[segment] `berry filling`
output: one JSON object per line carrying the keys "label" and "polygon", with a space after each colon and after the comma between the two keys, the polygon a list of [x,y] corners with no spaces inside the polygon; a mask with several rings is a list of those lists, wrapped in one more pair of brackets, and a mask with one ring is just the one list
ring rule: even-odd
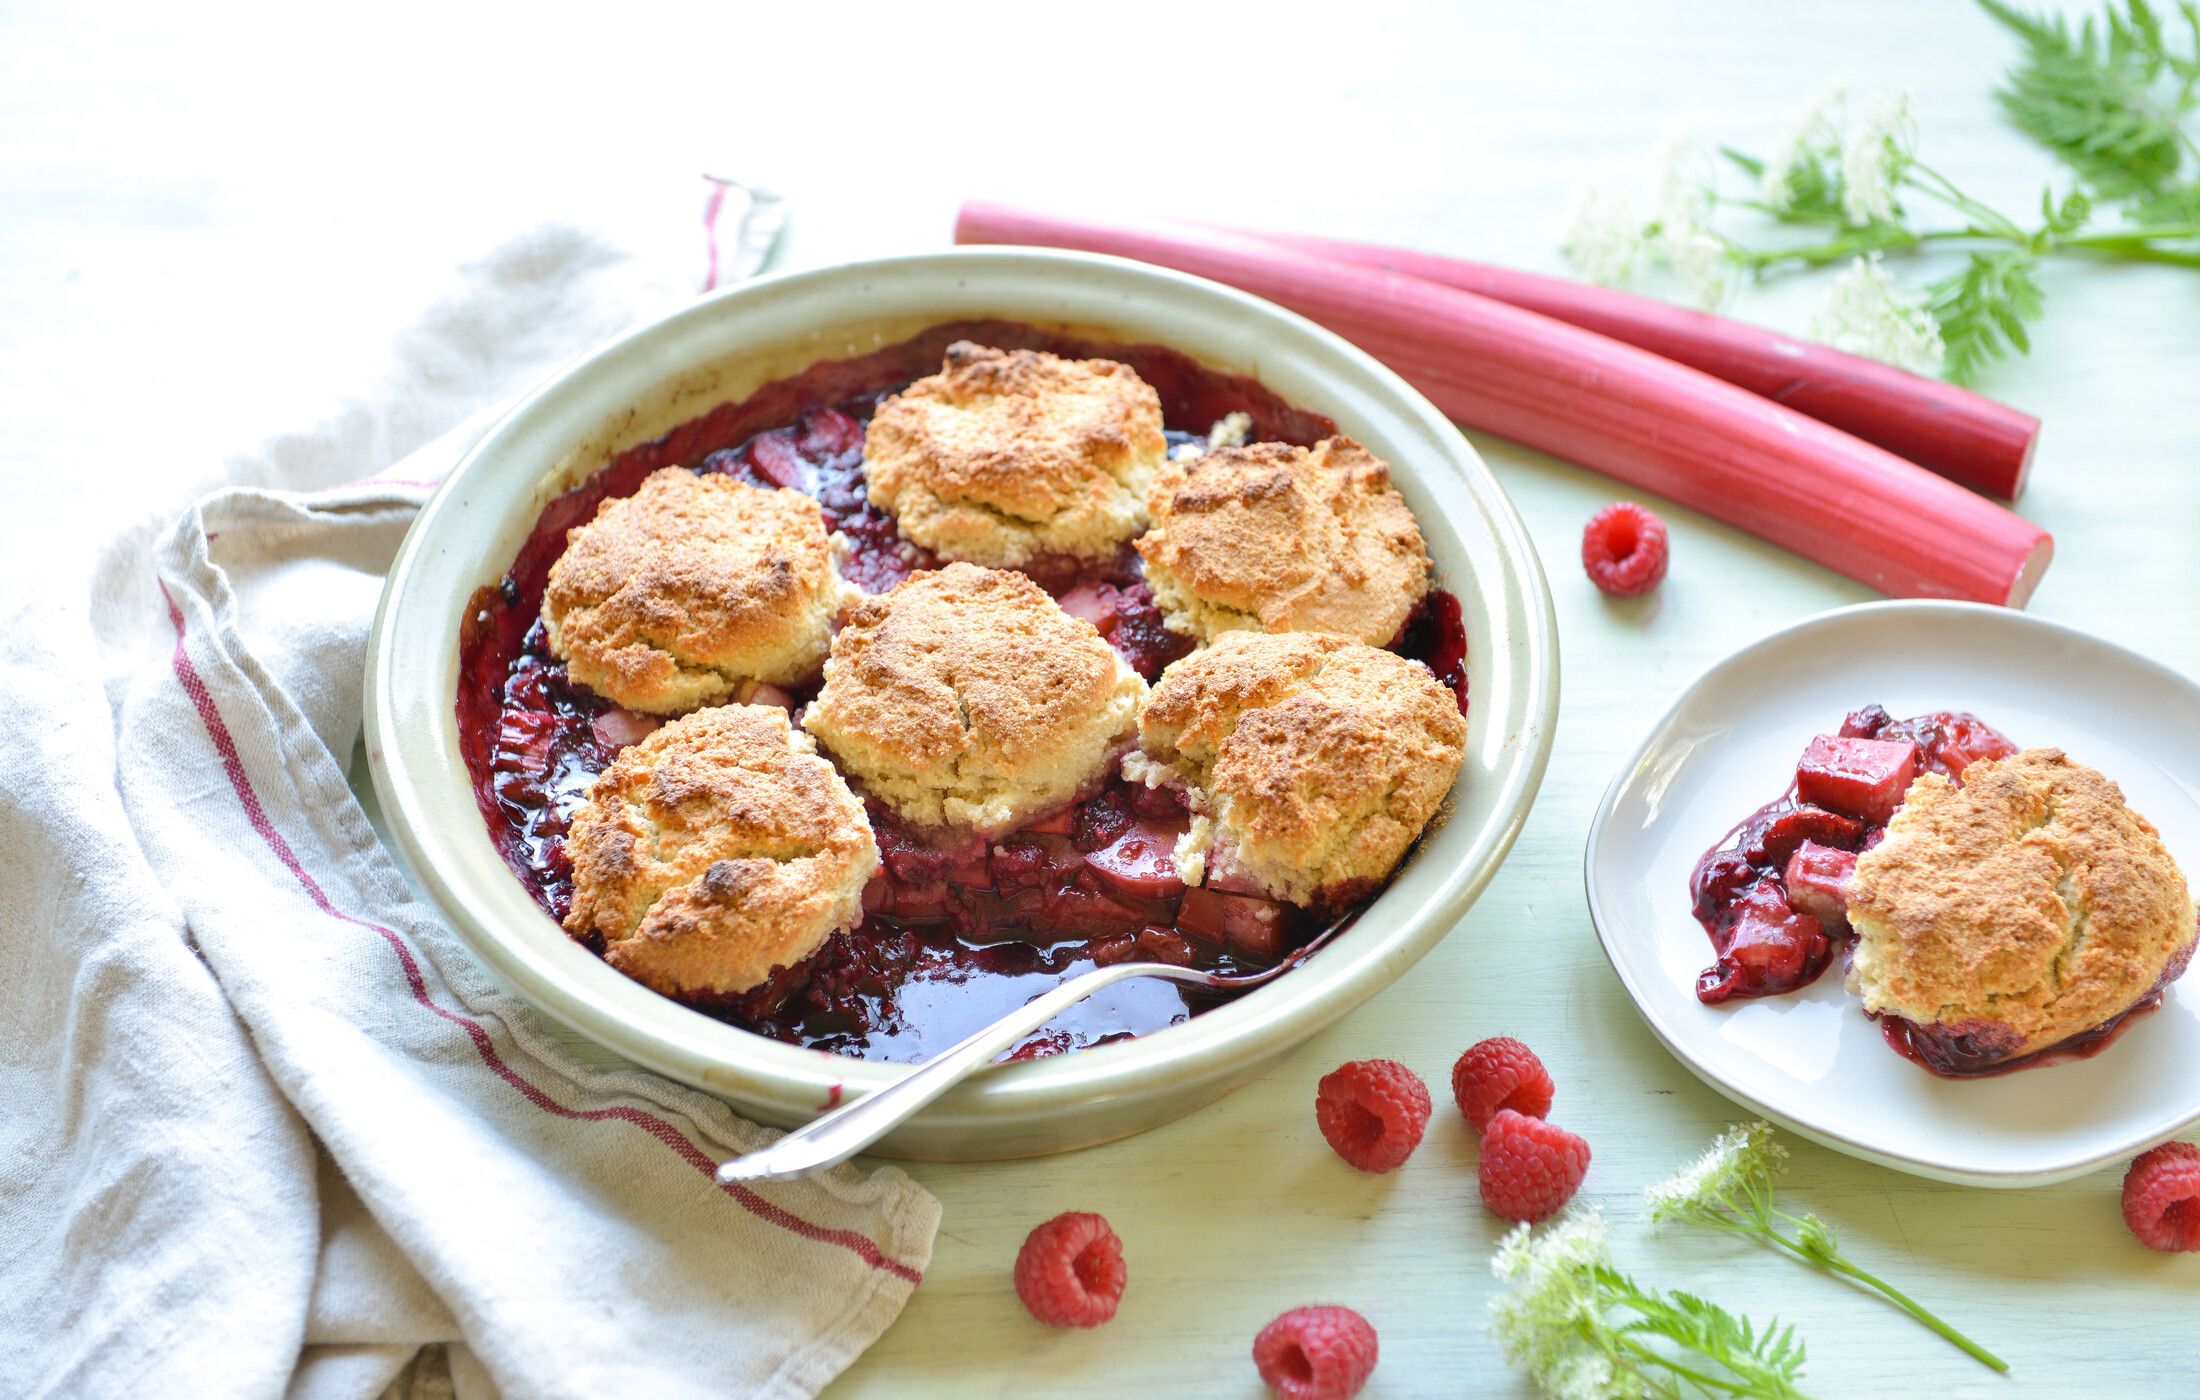
{"label": "berry filling", "polygon": [[[1328,420],[1290,407],[1255,381],[1210,370],[1165,347],[1091,344],[1012,322],[961,322],[855,359],[821,363],[619,454],[601,473],[548,503],[503,580],[472,598],[461,639],[458,732],[479,805],[501,855],[546,911],[561,921],[573,902],[572,870],[563,845],[571,816],[610,757],[662,723],[610,704],[573,681],[550,651],[538,616],[542,590],[569,528],[591,517],[602,500],[631,493],[652,470],[677,463],[815,496],[829,528],[848,540],[842,573],[865,591],[880,592],[938,561],[899,537],[892,519],[869,502],[861,464],[865,426],[878,401],[936,367],[947,344],[958,339],[1125,361],[1161,394],[1172,452],[1185,452],[1230,411],[1250,414],[1255,437],[1309,445],[1334,431]],[[1254,894],[1182,886],[1172,849],[1189,822],[1177,795],[1111,780],[1075,804],[996,841],[938,845],[871,807],[883,868],[864,893],[865,921],[750,991],[696,1008],[785,1042],[865,1058],[906,1061],[930,1056],[1054,984],[1096,967],[1141,958],[1232,974],[1274,965],[1316,931],[1304,912]],[[1191,644],[1164,627],[1133,550],[1101,565],[1037,564],[1030,571],[1071,613],[1085,618],[1149,681]],[[1186,1019],[1219,999],[1152,979],[1136,979],[1079,1003],[1011,1053],[1021,1059],[1120,1040]],[[1465,636],[1457,598],[1433,592],[1402,630],[1392,649],[1425,662],[1467,704]],[[812,688],[759,687],[746,698],[800,711]]]}
{"label": "berry filling", "polygon": [[1717,960],[1697,978],[1697,997],[1706,1004],[1792,992],[1815,981],[1831,962],[1837,940],[1847,938],[1846,885],[1857,855],[1877,844],[1916,774],[1935,771],[1957,782],[1969,761],[2013,755],[2018,747],[1976,717],[1965,713],[1935,712],[1896,722],[1876,704],[1850,714],[1836,734],[1814,736],[1798,763],[1794,783],[1785,795],[1761,808],[1700,859],[1690,879],[1694,914],[1712,942]]}

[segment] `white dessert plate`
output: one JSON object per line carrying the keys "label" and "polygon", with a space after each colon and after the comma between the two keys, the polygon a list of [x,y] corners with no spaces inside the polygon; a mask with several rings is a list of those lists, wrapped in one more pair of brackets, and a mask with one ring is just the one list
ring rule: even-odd
{"label": "white dessert plate", "polygon": [[1812,986],[1794,994],[1706,1007],[1694,997],[1695,975],[1712,961],[1711,945],[1690,911],[1689,878],[1697,859],[1737,823],[1784,790],[1810,737],[1836,729],[1846,712],[1876,702],[1898,717],[1939,709],[1970,710],[2024,747],[2058,747],[2119,783],[2133,807],[2154,821],[2183,870],[2200,878],[2200,686],[2166,667],[2072,628],[2008,609],[1959,603],[1902,600],[1837,609],[1779,631],[1714,664],[1682,691],[1617,775],[1591,825],[1585,857],[1588,904],[1607,957],[1654,1033],[1694,1074],[1750,1111],[1840,1152],[1931,1179],[1993,1187],[2043,1186],[2120,1162],[2200,1121],[2200,978],[2188,978],[2095,1058],[1968,1080],[1940,1079],[1895,1052],[1842,986],[1842,957]]}

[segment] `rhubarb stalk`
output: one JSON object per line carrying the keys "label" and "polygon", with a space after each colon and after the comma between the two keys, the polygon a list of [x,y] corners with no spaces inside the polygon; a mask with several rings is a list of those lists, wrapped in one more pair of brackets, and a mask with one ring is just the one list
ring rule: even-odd
{"label": "rhubarb stalk", "polygon": [[964,207],[956,229],[959,242],[1026,244],[1110,253],[1193,273],[1264,296],[1329,327],[1388,364],[1453,419],[1650,490],[1894,596],[1941,597],[2022,606],[2053,554],[2049,534],[1991,501],[1869,443],[1688,366],[1532,311],[1386,269],[1339,262],[1242,235],[1189,226],[1126,227],[1077,221],[974,202]]}
{"label": "rhubarb stalk", "polygon": [[2037,418],[1953,384],[1923,377],[1872,359],[1630,292],[1427,253],[1305,236],[1245,231],[1249,236],[1321,258],[1386,269],[1471,292],[1578,326],[1677,361],[1868,441],[1964,486],[2008,501],[2023,490],[2041,424]]}

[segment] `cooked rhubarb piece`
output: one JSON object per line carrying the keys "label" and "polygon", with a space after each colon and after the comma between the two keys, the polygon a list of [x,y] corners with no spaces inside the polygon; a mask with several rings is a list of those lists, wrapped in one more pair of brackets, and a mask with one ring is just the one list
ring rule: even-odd
{"label": "cooked rhubarb piece", "polygon": [[1157,926],[1146,926],[1136,935],[1135,944],[1140,957],[1178,966],[1189,966],[1193,960],[1194,954],[1189,942],[1176,930]]}
{"label": "cooked rhubarb piece", "polygon": [[494,772],[539,775],[548,767],[550,749],[559,728],[556,716],[533,710],[508,709],[501,715],[492,762]]}
{"label": "cooked rhubarb piece", "polygon": [[1288,929],[1285,905],[1255,896],[1227,894],[1203,887],[1186,890],[1177,925],[1184,932],[1230,948],[1256,960],[1272,962],[1282,956]]}
{"label": "cooked rhubarb piece", "polygon": [[1849,929],[1846,909],[1847,885],[1856,868],[1857,854],[1852,851],[1836,849],[1806,839],[1789,860],[1783,876],[1791,903],[1798,911],[1817,917],[1829,932],[1845,935]]}
{"label": "cooked rhubarb piece", "polygon": [[1759,996],[1792,990],[1814,979],[1830,959],[1831,945],[1818,918],[1795,910],[1775,883],[1763,882],[1752,888],[1733,908],[1724,929],[1724,943],[1718,963],[1699,977],[1698,996],[1703,1002],[1714,1003],[1738,996]]}
{"label": "cooked rhubarb piece", "polygon": [[1126,827],[1108,844],[1085,854],[1086,863],[1099,878],[1120,892],[1136,899],[1174,899],[1186,891],[1173,860],[1174,846],[1188,823],[1163,824],[1141,819]]}
{"label": "cooked rhubarb piece", "polygon": [[1822,735],[1812,740],[1797,768],[1797,794],[1802,800],[1882,826],[1890,819],[1918,771],[1919,750],[1915,742],[1841,738]]}
{"label": "cooked rhubarb piece", "polygon": [[1864,838],[1864,822],[1817,806],[1802,805],[1768,811],[1762,826],[1749,834],[1744,853],[1753,864],[1778,869],[1804,843],[1814,841],[1823,845],[1847,849],[1853,848]]}
{"label": "cooked rhubarb piece", "polygon": [[637,743],[663,725],[663,717],[640,714],[622,707],[614,706],[593,717],[591,724],[597,741],[606,754],[615,754],[626,746]]}
{"label": "cooked rhubarb piece", "polygon": [[1090,622],[1105,636],[1115,623],[1118,591],[1109,583],[1088,581],[1079,583],[1055,596],[1056,601],[1066,612]]}
{"label": "cooked rhubarb piece", "polygon": [[1893,723],[1891,716],[1881,705],[1874,704],[1852,711],[1845,719],[1838,737],[1876,739]]}
{"label": "cooked rhubarb piece", "polygon": [[1066,807],[1053,815],[1029,823],[1023,830],[1028,833],[1042,833],[1068,836],[1073,832],[1079,809],[1075,807]]}

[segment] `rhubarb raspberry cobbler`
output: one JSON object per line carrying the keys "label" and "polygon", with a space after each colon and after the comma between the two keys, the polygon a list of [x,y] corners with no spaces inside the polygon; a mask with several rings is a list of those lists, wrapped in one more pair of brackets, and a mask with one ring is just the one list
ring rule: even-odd
{"label": "rhubarb raspberry cobbler", "polygon": [[1791,792],[1760,810],[1699,862],[1691,882],[1696,914],[1711,937],[1719,961],[1698,980],[1698,996],[1707,1003],[1788,992],[1815,980],[1843,940],[1849,948],[1848,983],[1896,1049],[1942,1076],[1989,1074],[2098,1053],[2135,1017],[2152,1010],[2191,961],[2197,915],[2188,885],[2151,823],[2129,808],[2115,783],[2053,749],[2022,749],[1969,714],[1939,712],[1897,722],[1876,706],[1851,714],[1838,733],[1814,738],[1799,763]]}
{"label": "rhubarb raspberry cobbler", "polygon": [[[1377,892],[1443,807],[1464,755],[1467,659],[1458,600],[1434,586],[1420,532],[1380,459],[1262,386],[1160,346],[1098,342],[1013,321],[969,321],[772,382],[628,450],[548,505],[503,580],[473,597],[462,633],[459,737],[491,835],[514,872],[576,939],[634,980],[716,1017],[793,1044],[874,1059],[922,1059],[1062,979],[1133,958],[1229,972],[1272,966]],[[1152,1031],[1215,1005],[1214,995],[1136,978],[1077,1005],[1014,1053],[1054,1053]]]}
{"label": "rhubarb raspberry cobbler", "polygon": [[1381,647],[1395,637],[1428,590],[1431,568],[1419,528],[1402,497],[1390,486],[1388,466],[1348,437],[1331,437],[1308,449],[1278,442],[1225,448],[1165,464],[1155,479],[1149,500],[1153,528],[1136,542],[1152,589],[1169,628],[1206,641],[1232,629],[1322,633]]}

